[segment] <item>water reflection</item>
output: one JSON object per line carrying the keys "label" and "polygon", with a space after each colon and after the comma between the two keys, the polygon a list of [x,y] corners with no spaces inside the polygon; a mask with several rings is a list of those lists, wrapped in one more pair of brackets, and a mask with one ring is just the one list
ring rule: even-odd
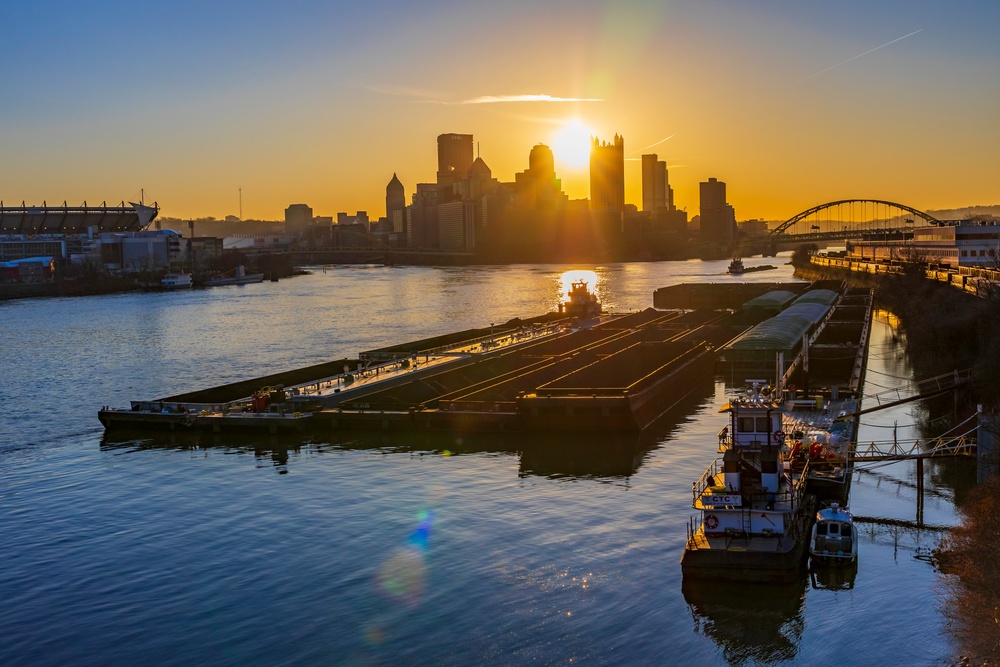
{"label": "water reflection", "polygon": [[695,623],[695,631],[712,639],[718,644],[726,661],[732,665],[759,664],[773,664],[794,659],[798,652],[804,628],[803,612],[807,579],[803,576],[791,583],[762,585],[684,579],[682,591]]}
{"label": "water reflection", "polygon": [[848,590],[853,589],[858,571],[858,562],[856,560],[848,564],[840,565],[824,565],[810,564],[809,572],[812,588],[824,590]]}
{"label": "water reflection", "polygon": [[551,478],[574,477],[627,477],[636,473],[644,458],[658,443],[654,434],[643,436],[635,434],[586,434],[541,436],[524,434],[480,434],[460,436],[444,433],[396,433],[390,434],[344,433],[333,439],[318,441],[315,436],[285,435],[249,439],[245,436],[202,433],[178,433],[174,432],[133,437],[106,434],[100,446],[109,452],[125,453],[154,449],[185,451],[216,449],[254,454],[259,466],[272,465],[280,474],[286,474],[291,463],[301,463],[305,452],[320,454],[331,451],[356,450],[373,450],[447,456],[489,453],[505,454],[520,457],[519,476],[537,475]]}

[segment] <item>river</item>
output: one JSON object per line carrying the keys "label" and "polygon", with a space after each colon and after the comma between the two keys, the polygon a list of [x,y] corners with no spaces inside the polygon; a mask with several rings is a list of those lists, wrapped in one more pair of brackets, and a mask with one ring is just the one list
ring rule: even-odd
{"label": "river", "polygon": [[[683,587],[679,563],[691,508],[691,484],[715,456],[724,386],[715,382],[698,389],[683,414],[640,438],[538,440],[399,435],[364,438],[176,437],[106,440],[96,412],[103,405],[117,406],[334,359],[384,345],[551,311],[574,276],[590,279],[608,311],[624,312],[651,307],[654,289],[679,282],[729,281],[725,262],[690,261],[582,266],[411,267],[341,266],[278,282],[171,293],[142,293],[0,302],[0,406],[0,665],[249,665],[792,664],[799,665],[952,664],[956,654],[939,590],[941,577],[920,555],[941,533],[864,525],[854,586],[805,577],[790,587]],[[900,463],[855,473],[851,507],[857,515],[913,520],[916,510],[913,463]],[[958,465],[928,463],[924,522],[941,526],[957,523],[953,485],[969,483],[971,473]],[[909,381],[910,370],[886,320],[873,328],[868,393]],[[916,405],[865,416],[860,439],[882,439],[894,423],[900,439],[915,437]],[[744,276],[760,282],[790,280],[790,266]]]}

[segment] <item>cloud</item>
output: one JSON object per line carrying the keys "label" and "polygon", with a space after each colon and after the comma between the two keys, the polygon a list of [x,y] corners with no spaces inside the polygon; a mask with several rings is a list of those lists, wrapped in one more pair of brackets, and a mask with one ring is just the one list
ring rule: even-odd
{"label": "cloud", "polygon": [[506,95],[494,96],[490,95],[473,98],[461,101],[457,104],[484,104],[538,102],[551,103],[584,102],[604,102],[602,98],[557,97],[544,94],[523,94],[521,95]]}
{"label": "cloud", "polygon": [[446,101],[447,95],[433,91],[394,85],[365,85],[365,89],[380,94],[411,98],[418,102],[433,104],[451,105],[492,104],[527,103],[568,103],[591,102],[604,102],[603,98],[560,97],[544,94],[496,95],[486,95],[459,101]]}

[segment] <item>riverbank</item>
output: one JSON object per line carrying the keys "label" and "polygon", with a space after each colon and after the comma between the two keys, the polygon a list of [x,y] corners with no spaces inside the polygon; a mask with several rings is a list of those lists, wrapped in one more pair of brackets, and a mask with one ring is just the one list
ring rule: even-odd
{"label": "riverbank", "polygon": [[[0,283],[0,301],[29,298],[90,296],[128,292],[140,290],[157,290],[162,273],[150,273],[148,277],[132,276],[95,275],[58,277],[54,280],[41,283]],[[273,280],[309,273],[292,262],[292,258],[284,255],[265,255],[249,258],[239,255],[225,256],[225,262],[219,262],[208,270],[203,270],[194,274],[194,287],[201,287],[206,280],[242,265],[246,267],[247,273],[263,273],[266,279]]]}
{"label": "riverbank", "polygon": [[95,278],[58,280],[44,283],[14,283],[0,284],[0,301],[26,298],[49,297],[64,297],[87,296],[126,292],[143,289],[134,278],[104,276]]}
{"label": "riverbank", "polygon": [[[980,298],[924,277],[922,270],[905,271],[897,275],[877,275],[799,264],[794,276],[804,279],[843,279],[852,284],[874,287],[877,302],[898,319],[899,337],[918,380],[968,368],[977,368],[976,382],[954,393],[924,401],[923,434],[949,429],[951,424],[966,418],[981,404],[989,414],[1000,408],[1000,300],[995,290]],[[937,550],[941,571],[952,576],[943,583],[947,612],[952,620],[948,628],[960,646],[963,665],[985,665],[1000,660],[1000,564],[995,557],[1000,538],[1000,480],[996,477],[969,492],[954,494],[963,522],[941,540]],[[950,467],[937,471],[943,479]]]}

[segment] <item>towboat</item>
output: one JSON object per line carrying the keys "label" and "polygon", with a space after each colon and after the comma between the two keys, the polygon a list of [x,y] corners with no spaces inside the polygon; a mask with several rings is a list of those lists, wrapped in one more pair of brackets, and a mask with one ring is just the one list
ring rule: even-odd
{"label": "towboat", "polygon": [[586,281],[579,280],[571,283],[571,288],[567,293],[568,301],[559,305],[560,311],[570,316],[585,319],[595,318],[601,314],[602,307],[595,294],[589,291]]}
{"label": "towboat", "polygon": [[842,508],[838,503],[833,503],[829,507],[821,509],[817,512],[810,539],[810,555],[814,562],[824,564],[849,564],[856,561],[858,552],[857,535],[852,516],[846,507]]}
{"label": "towboat", "polygon": [[719,433],[719,451],[721,455],[692,486],[693,507],[700,515],[700,521],[689,521],[687,542],[681,561],[684,576],[724,580],[773,582],[791,580],[799,573],[804,560],[809,524],[815,511],[815,498],[804,491],[810,460],[793,470],[782,453],[784,442],[782,403],[759,381],[748,381],[752,384],[742,395],[733,399],[719,411],[730,414],[729,424]]}
{"label": "towboat", "polygon": [[744,273],[746,269],[741,258],[733,258],[728,268],[728,273],[734,275],[739,275]]}

